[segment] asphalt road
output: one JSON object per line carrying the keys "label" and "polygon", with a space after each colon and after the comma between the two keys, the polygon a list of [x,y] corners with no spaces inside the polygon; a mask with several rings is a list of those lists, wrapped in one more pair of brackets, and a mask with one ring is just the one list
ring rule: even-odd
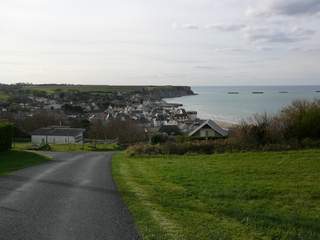
{"label": "asphalt road", "polygon": [[115,239],[120,240],[139,239],[129,212],[121,199],[111,176],[111,163],[112,155],[108,153],[47,153],[55,159],[48,163],[15,172],[8,176],[0,177],[0,240],[83,240],[110,240]]}

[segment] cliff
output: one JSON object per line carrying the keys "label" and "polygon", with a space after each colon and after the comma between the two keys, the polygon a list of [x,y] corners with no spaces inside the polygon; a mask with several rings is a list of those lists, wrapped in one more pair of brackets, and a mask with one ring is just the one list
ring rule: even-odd
{"label": "cliff", "polygon": [[165,98],[171,98],[180,97],[184,96],[195,95],[195,94],[189,86],[159,86],[155,87],[146,87],[144,90],[144,94],[149,96],[150,98],[159,100]]}

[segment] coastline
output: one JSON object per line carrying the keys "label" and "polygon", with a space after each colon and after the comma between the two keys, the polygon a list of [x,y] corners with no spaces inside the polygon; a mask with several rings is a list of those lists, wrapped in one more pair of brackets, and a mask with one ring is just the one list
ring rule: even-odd
{"label": "coastline", "polygon": [[[199,95],[199,93],[196,93],[192,91],[194,93],[190,94],[187,94],[182,96],[174,97],[170,97],[162,98],[161,101],[162,101],[166,104],[170,104],[171,105],[173,104],[178,106],[181,107],[187,111],[196,111],[199,119],[204,120],[210,119],[214,121],[220,126],[223,128],[227,128],[225,129],[231,128],[239,124],[239,122],[233,121],[223,120],[212,117],[201,117],[202,114],[201,113],[199,117],[199,110],[197,109],[187,109],[183,103],[172,102],[168,102],[169,99],[173,99],[184,97],[190,97]],[[191,90],[191,87],[190,88]]]}
{"label": "coastline", "polygon": [[[211,119],[226,126],[238,125],[243,120],[247,120],[251,118],[256,114],[261,114],[266,113],[271,114],[276,114],[283,108],[289,105],[296,100],[307,100],[320,99],[320,86],[192,86],[192,90],[198,94],[198,95],[164,99],[169,103],[180,103],[188,111],[198,111],[198,117],[202,119]],[[254,94],[251,92],[263,92],[263,94]],[[231,92],[236,92],[239,94],[228,94]]]}

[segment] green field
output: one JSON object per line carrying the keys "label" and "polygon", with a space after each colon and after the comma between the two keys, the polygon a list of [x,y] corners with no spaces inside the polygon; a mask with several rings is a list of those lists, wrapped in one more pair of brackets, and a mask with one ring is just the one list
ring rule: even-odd
{"label": "green field", "polygon": [[234,153],[214,155],[141,157],[127,157],[123,154],[116,155],[113,161],[113,174],[124,199],[133,215],[139,230],[144,239],[184,239],[188,240],[223,239],[247,240],[252,239],[296,239],[311,240],[320,239],[320,150],[256,153]]}
{"label": "green field", "polygon": [[8,174],[9,173],[13,171],[17,170],[31,166],[43,163],[49,160],[49,158],[31,152],[13,151],[9,151],[7,152],[0,152],[0,175]]}
{"label": "green field", "polygon": [[106,93],[119,92],[125,92],[142,91],[142,89],[146,88],[151,89],[158,88],[163,89],[167,88],[171,88],[173,86],[126,86],[104,85],[59,85],[50,84],[46,85],[29,85],[23,86],[24,89],[35,90],[44,91],[50,94],[50,93],[54,93],[56,90],[60,90],[64,92],[74,90],[82,92],[98,92],[96,93],[102,92]]}
{"label": "green field", "polygon": [[[51,149],[51,151],[58,152],[80,152],[85,151],[83,152],[92,151],[115,151],[119,150],[119,145],[115,144],[96,144],[95,148],[93,144],[85,143],[87,144],[56,144],[50,145]],[[33,149],[33,147],[31,143],[14,143],[12,147],[16,150],[28,150]]]}
{"label": "green field", "polygon": [[5,92],[1,91],[0,92],[0,101],[5,101],[9,98],[9,94],[8,96]]}

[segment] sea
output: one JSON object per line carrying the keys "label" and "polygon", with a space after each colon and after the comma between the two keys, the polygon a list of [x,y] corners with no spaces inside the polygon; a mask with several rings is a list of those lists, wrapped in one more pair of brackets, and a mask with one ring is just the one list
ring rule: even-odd
{"label": "sea", "polygon": [[318,86],[193,86],[192,89],[197,95],[165,99],[163,99],[169,103],[178,103],[182,104],[186,110],[193,110],[198,112],[198,117],[205,119],[211,119],[222,122],[231,123],[238,123],[242,120],[246,120],[255,115],[256,114],[263,113],[274,114],[278,112],[285,106],[296,100],[309,100],[320,99],[320,85]]}

